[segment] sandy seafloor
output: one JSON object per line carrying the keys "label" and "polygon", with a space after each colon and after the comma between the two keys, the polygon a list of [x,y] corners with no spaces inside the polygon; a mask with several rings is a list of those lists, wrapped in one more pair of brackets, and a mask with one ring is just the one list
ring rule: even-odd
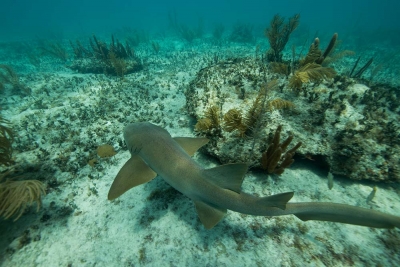
{"label": "sandy seafloor", "polygon": [[[1,99],[2,115],[10,120],[17,135],[14,156],[17,163],[22,164],[27,173],[47,184],[47,192],[39,213],[32,207],[17,222],[0,220],[0,266],[313,266],[400,266],[400,230],[384,230],[326,222],[303,222],[293,216],[275,217],[255,217],[229,211],[226,217],[213,230],[206,230],[199,221],[193,204],[189,199],[173,189],[159,177],[148,183],[130,190],[115,201],[107,201],[107,194],[114,177],[130,156],[122,142],[122,127],[131,122],[148,120],[166,128],[174,136],[193,136],[194,119],[186,115],[184,89],[200,68],[207,66],[216,52],[231,56],[253,56],[254,45],[239,45],[225,48],[197,45],[193,46],[170,42],[156,55],[148,48],[137,49],[139,56],[145,58],[147,66],[140,72],[126,76],[124,80],[108,76],[75,73],[55,59],[43,57],[40,68],[33,68],[22,55],[2,55],[2,63],[12,65],[21,76],[21,82],[29,86],[33,91],[31,96],[7,95]],[[355,181],[335,176],[333,189],[329,190],[327,184],[327,171],[315,166],[312,160],[303,159],[298,161],[281,176],[269,176],[253,169],[247,173],[243,186],[244,191],[262,196],[291,191],[295,192],[292,202],[325,201],[343,203],[374,209],[400,216],[400,188],[398,184],[383,184]],[[118,153],[110,159],[97,158],[98,162],[93,168],[85,163],[95,156],[96,147],[105,143],[113,145]],[[217,161],[200,152],[193,156],[197,162],[206,168],[218,165]],[[366,199],[375,185],[378,189],[375,198],[368,204]]]}

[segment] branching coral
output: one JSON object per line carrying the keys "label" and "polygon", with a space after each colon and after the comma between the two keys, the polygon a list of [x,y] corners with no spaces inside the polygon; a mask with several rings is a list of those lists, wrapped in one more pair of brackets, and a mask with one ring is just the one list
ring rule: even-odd
{"label": "branching coral", "polygon": [[322,52],[319,47],[320,42],[319,38],[315,38],[314,42],[310,45],[309,51],[304,59],[300,60],[299,65],[302,66],[313,63],[321,65],[324,61],[332,52],[336,46],[337,42],[338,34],[334,33],[326,49]]}
{"label": "branching coral", "polygon": [[214,105],[214,106],[209,107],[205,114],[207,118],[209,118],[211,121],[212,127],[215,128],[219,127],[220,123],[220,111],[218,107]]}
{"label": "branching coral", "polygon": [[336,46],[338,35],[336,32],[332,37],[326,49],[322,52],[319,47],[320,41],[317,37],[311,45],[307,54],[305,58],[299,61],[299,65],[300,67],[289,80],[289,88],[301,90],[304,83],[313,82],[317,82],[323,79],[332,78],[336,76],[336,72],[332,68],[321,66],[324,62],[332,52]]}
{"label": "branching coral", "polygon": [[299,62],[299,66],[304,66],[308,64],[314,63],[322,56],[322,52],[319,48],[320,41],[319,38],[315,38],[314,42],[311,44],[308,52],[304,59],[301,59]]}
{"label": "branching coral", "polygon": [[243,137],[247,135],[251,135],[259,129],[262,125],[263,115],[268,111],[275,109],[280,109],[289,108],[294,106],[292,102],[284,100],[279,98],[267,101],[267,95],[269,91],[274,90],[278,87],[278,80],[274,80],[261,87],[260,91],[250,107],[243,115],[239,109],[232,109],[227,112],[224,116],[224,129],[229,132],[237,130],[239,134],[239,136]]}
{"label": "branching coral", "polygon": [[329,56],[334,49],[335,48],[338,36],[338,34],[336,33],[334,33],[327,47],[324,52],[315,62],[315,63],[320,64],[322,64],[325,59]]}
{"label": "branching coral", "polygon": [[298,13],[289,19],[288,23],[284,24],[284,18],[276,14],[271,21],[269,28],[265,29],[264,34],[268,38],[270,45],[270,49],[267,53],[267,60],[277,62],[282,62],[282,52],[288,41],[291,33],[296,29],[299,24],[300,15]]}
{"label": "branching coral", "polygon": [[76,40],[76,45],[73,44],[71,40],[70,42],[71,48],[72,48],[75,56],[75,58],[79,58],[92,57],[93,55],[93,53],[88,49],[83,46],[79,40]]}
{"label": "branching coral", "polygon": [[109,46],[107,48],[107,44],[103,42],[98,40],[94,34],[93,36],[93,42],[91,38],[90,41],[90,45],[93,51],[94,56],[97,58],[107,62],[110,58],[110,54],[113,53],[117,58],[121,58],[126,59],[134,56],[133,50],[132,50],[127,42],[125,46],[117,40],[114,39],[114,36],[111,37],[111,42]]}
{"label": "branching coral", "polygon": [[247,111],[244,116],[243,121],[247,128],[247,132],[250,134],[252,133],[254,128],[258,128],[260,127],[256,127],[258,123],[261,123],[261,118],[264,113],[266,109],[265,105],[267,94],[267,87],[261,87],[259,93],[253,103]]}
{"label": "branching coral", "polygon": [[270,174],[274,173],[279,175],[283,173],[285,168],[289,167],[295,160],[292,159],[294,155],[296,150],[301,146],[301,142],[297,143],[293,148],[289,150],[285,153],[285,151],[291,142],[294,136],[289,136],[286,140],[280,143],[280,137],[282,126],[278,126],[272,141],[265,152],[262,153],[261,164],[261,168],[265,170]]}
{"label": "branching coral", "polygon": [[356,78],[360,78],[362,75],[366,70],[372,63],[373,62],[373,58],[372,58],[362,67],[353,75],[353,73],[355,70],[359,62],[360,58],[360,56],[356,61],[349,75],[349,77]]}
{"label": "branching coral", "polygon": [[76,59],[70,67],[74,70],[84,73],[105,73],[115,75],[122,77],[126,74],[134,72],[139,70],[143,67],[139,59],[131,48],[128,42],[124,45],[117,39],[112,36],[111,41],[109,45],[97,39],[95,35],[88,41],[92,50],[86,49],[79,41],[75,46],[71,43]]}
{"label": "branching coral", "polygon": [[112,51],[110,54],[109,52],[109,57],[111,65],[113,66],[118,77],[119,75],[122,79],[127,70],[127,66],[126,61],[122,58],[116,57],[116,56]]}

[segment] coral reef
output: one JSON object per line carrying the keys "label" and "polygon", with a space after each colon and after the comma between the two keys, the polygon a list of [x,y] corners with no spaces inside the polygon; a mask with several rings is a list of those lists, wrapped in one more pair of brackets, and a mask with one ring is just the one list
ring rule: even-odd
{"label": "coral reef", "polygon": [[[278,86],[278,80],[273,80],[268,83],[261,86],[257,96],[253,102],[246,111],[242,113],[239,109],[235,108],[229,110],[223,115],[224,127],[225,131],[230,132],[237,131],[240,137],[251,136],[258,131],[261,126],[265,123],[263,115],[267,112],[276,109],[290,108],[294,106],[292,102],[278,98],[267,101],[267,95],[269,90],[275,90]],[[211,134],[210,130],[215,129],[220,130],[220,112],[219,108],[215,106],[210,106],[205,113],[205,118],[200,119],[195,126],[195,130],[199,132],[205,132],[210,135]]]}
{"label": "coral reef", "polygon": [[[352,179],[365,179],[377,181],[400,181],[400,147],[398,134],[400,127],[399,121],[400,107],[398,101],[400,92],[396,88],[383,84],[368,87],[350,78],[336,74],[333,69],[324,67],[313,62],[327,54],[322,52],[310,63],[306,63],[307,68],[315,66],[308,74],[300,69],[292,76],[270,72],[268,66],[255,59],[247,58],[221,61],[199,71],[196,78],[190,83],[185,93],[187,102],[186,106],[189,113],[198,118],[211,103],[218,106],[223,119],[223,125],[217,134],[207,133],[207,137],[212,140],[206,147],[207,152],[216,157],[223,163],[236,162],[247,162],[253,167],[261,167],[260,159],[269,141],[268,136],[273,134],[272,130],[282,125],[282,135],[288,134],[303,144],[296,152],[306,158],[315,158],[322,161],[329,166],[332,174],[346,176]],[[265,107],[261,117],[255,103],[260,103],[260,89],[273,77],[278,77],[276,89],[266,91]],[[301,95],[292,89],[295,75],[305,78],[297,88],[302,88]],[[198,131],[199,136],[205,134]]]}

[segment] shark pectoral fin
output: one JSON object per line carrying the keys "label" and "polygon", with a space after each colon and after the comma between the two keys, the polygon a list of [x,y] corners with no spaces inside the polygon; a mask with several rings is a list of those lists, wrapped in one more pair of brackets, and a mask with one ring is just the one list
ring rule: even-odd
{"label": "shark pectoral fin", "polygon": [[174,138],[173,138],[185,151],[188,155],[193,156],[197,150],[209,142],[209,139],[205,138],[201,138],[181,137],[176,137]]}
{"label": "shark pectoral fin", "polygon": [[206,229],[210,229],[214,227],[225,215],[227,213],[227,209],[217,208],[209,205],[201,201],[195,201],[195,204],[198,215],[200,219],[200,220]]}
{"label": "shark pectoral fin", "polygon": [[236,163],[234,164],[227,164],[204,170],[204,172],[207,174],[203,176],[208,178],[208,180],[214,184],[222,188],[231,190],[240,194],[241,190],[241,186],[244,178],[245,173],[246,173],[248,168],[247,164],[241,163]]}
{"label": "shark pectoral fin", "polygon": [[293,197],[294,193],[295,192],[285,192],[287,193],[282,193],[270,196],[260,198],[259,200],[259,204],[268,207],[276,207],[281,209],[284,210],[286,209],[286,205],[289,200]]}
{"label": "shark pectoral fin", "polygon": [[149,167],[147,165],[139,156],[132,156],[124,165],[119,172],[116,177],[109,191],[108,195],[108,199],[112,200],[118,197],[133,187],[137,186],[144,183],[148,182],[155,178],[157,174]]}

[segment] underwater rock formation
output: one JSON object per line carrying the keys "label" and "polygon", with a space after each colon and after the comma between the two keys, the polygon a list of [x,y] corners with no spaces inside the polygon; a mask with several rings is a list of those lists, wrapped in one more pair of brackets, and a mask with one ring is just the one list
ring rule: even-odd
{"label": "underwater rock formation", "polygon": [[[364,179],[376,181],[400,181],[400,164],[399,113],[399,90],[388,85],[365,86],[350,78],[338,76],[303,84],[300,90],[291,89],[288,76],[270,72],[265,63],[253,58],[245,58],[223,61],[200,70],[185,92],[187,101],[186,106],[188,112],[199,120],[205,118],[210,107],[218,106],[221,124],[205,131],[197,129],[198,135],[205,136],[211,140],[205,150],[223,163],[234,162],[247,162],[253,167],[260,167],[261,154],[272,141],[275,129],[282,124],[282,136],[292,135],[295,142],[302,142],[302,146],[298,149],[297,153],[309,159],[318,158],[326,162],[329,166],[332,174],[343,175],[353,179]],[[263,111],[257,119],[256,127],[250,133],[232,129],[231,125],[224,125],[224,116],[234,110],[238,113],[246,114],[255,102],[265,83],[277,78],[279,84],[266,92]],[[267,108],[274,99],[281,99],[291,104],[289,109]]]}

